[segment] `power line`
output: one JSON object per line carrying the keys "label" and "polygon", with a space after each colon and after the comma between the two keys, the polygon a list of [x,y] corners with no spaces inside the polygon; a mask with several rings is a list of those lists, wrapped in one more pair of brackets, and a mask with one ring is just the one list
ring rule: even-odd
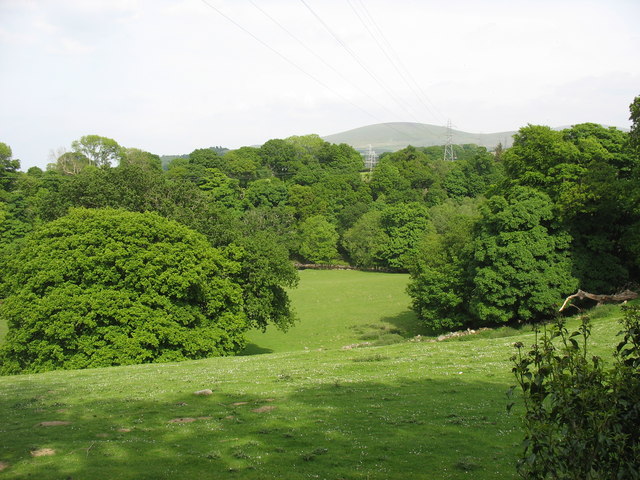
{"label": "power line", "polygon": [[340,38],[329,26],[308,4],[305,0],[299,0],[312,14],[339,44],[361,67],[367,74],[373,78],[380,87],[402,108],[418,123],[421,123],[415,116],[395,95],[388,87],[388,86],[381,81],[378,76],[374,74]]}
{"label": "power line", "polygon": [[380,120],[375,115],[365,110],[361,107],[357,105],[319,79],[315,76],[304,69],[292,60],[258,37],[206,0],[201,0],[204,4],[219,14],[262,45],[274,53],[286,62],[313,80],[320,85],[357,109],[380,122]]}
{"label": "power line", "polygon": [[378,39],[360,13],[353,4],[351,0],[347,0],[349,5],[378,47],[385,57],[407,86],[412,90],[416,97],[425,108],[428,111],[435,116],[434,112],[431,109],[422,99],[414,86],[408,81],[407,77],[399,67],[394,59],[389,54],[386,49]]}
{"label": "power line", "polygon": [[372,96],[365,92],[352,81],[336,68],[325,60],[325,59],[311,48],[276,19],[253,1],[254,0],[249,0],[250,3],[264,15],[268,18],[316,58],[340,77],[344,81],[357,90],[364,94],[367,98],[392,115],[394,115],[392,111]]}
{"label": "power line", "polygon": [[[400,66],[406,73],[420,93],[418,97],[423,104],[431,113],[435,113],[439,120],[443,120],[445,117],[433,103],[425,93],[419,84],[412,75],[410,70],[405,66],[397,52],[386,37],[383,31],[379,26],[371,14],[362,0],[357,0],[368,18],[386,45],[389,51],[395,58]],[[426,103],[430,104],[433,110],[429,107]]]}

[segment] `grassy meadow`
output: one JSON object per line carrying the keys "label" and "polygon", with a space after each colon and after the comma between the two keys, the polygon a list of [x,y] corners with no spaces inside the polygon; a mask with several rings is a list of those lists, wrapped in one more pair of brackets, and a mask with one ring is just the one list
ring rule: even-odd
{"label": "grassy meadow", "polygon": [[405,292],[409,276],[405,274],[385,274],[370,272],[331,270],[301,270],[300,275],[301,279],[299,287],[289,293],[299,321],[285,333],[270,326],[265,333],[259,331],[251,332],[246,354],[279,352],[309,349],[323,349],[338,348],[356,343],[369,342],[373,344],[394,343],[416,335],[426,333],[410,308],[410,296]]}
{"label": "grassy meadow", "polygon": [[[75,371],[64,371],[0,378],[0,479],[172,479],[176,478],[257,479],[516,479],[514,465],[521,439],[518,407],[507,415],[505,392],[512,382],[509,359],[514,341],[533,342],[532,331],[508,329],[439,342],[417,342],[408,340],[419,331],[415,318],[408,311],[408,298],[404,292],[407,276],[343,271],[302,271],[300,287],[291,294],[301,322],[284,335],[277,332],[252,332],[249,351],[270,353],[169,364],[158,364]],[[592,331],[598,354],[616,343],[618,309],[609,307],[598,310]],[[367,341],[373,345],[346,349],[342,347]],[[193,394],[209,388],[211,395]]]}

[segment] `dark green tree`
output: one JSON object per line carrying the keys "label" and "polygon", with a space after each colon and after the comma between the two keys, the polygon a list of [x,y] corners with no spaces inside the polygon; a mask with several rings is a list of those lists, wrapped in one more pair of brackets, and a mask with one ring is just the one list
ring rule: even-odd
{"label": "dark green tree", "polygon": [[242,147],[236,150],[232,150],[226,153],[223,158],[224,162],[220,168],[228,175],[232,178],[239,180],[241,186],[246,187],[248,183],[262,176],[266,176],[265,172],[260,173],[261,158],[260,160],[259,149],[252,147]]}
{"label": "dark green tree", "polygon": [[239,263],[240,267],[232,277],[243,289],[244,307],[244,312],[251,327],[260,329],[264,331],[268,325],[272,325],[284,331],[295,322],[295,316],[286,289],[295,287],[298,283],[298,274],[289,258],[288,246],[270,231],[257,231],[238,239],[235,244],[225,249],[234,260]]}
{"label": "dark green tree", "polygon": [[386,267],[397,270],[404,271],[409,271],[415,261],[419,244],[426,234],[433,228],[428,218],[428,210],[425,205],[418,203],[400,203],[383,208],[380,220],[380,224],[388,239],[387,243],[382,248],[380,254]]}
{"label": "dark green tree", "polygon": [[283,179],[291,178],[297,172],[300,167],[299,154],[295,146],[285,140],[279,139],[273,139],[266,142],[260,147],[259,152],[262,164],[270,168],[273,174]]}
{"label": "dark green tree", "polygon": [[505,184],[507,190],[516,185],[525,185],[543,192],[549,196],[554,204],[554,214],[565,226],[572,238],[572,246],[574,274],[580,279],[580,287],[586,290],[609,293],[621,287],[631,279],[634,267],[630,261],[628,237],[629,231],[638,219],[634,206],[635,177],[640,160],[629,149],[627,134],[614,128],[606,128],[596,124],[586,123],[558,132],[547,127],[533,126],[524,127],[515,137],[513,147],[504,153],[504,165],[509,178]]}
{"label": "dark green tree", "polygon": [[632,123],[630,134],[630,142],[633,148],[635,148],[637,154],[640,155],[640,96],[636,96],[634,100],[630,106],[630,119]]}
{"label": "dark green tree", "polygon": [[456,161],[454,166],[447,174],[443,181],[443,185],[449,197],[457,198],[468,197],[476,197],[485,193],[491,185],[496,184],[501,180],[501,170],[494,157],[483,148],[480,148],[474,156],[470,158]]}
{"label": "dark green tree", "polygon": [[16,179],[17,173],[20,167],[20,161],[12,158],[12,150],[7,144],[0,142],[0,190],[8,191],[12,190]]}
{"label": "dark green tree", "polygon": [[286,184],[278,178],[270,178],[260,179],[250,183],[245,192],[245,202],[249,208],[270,207],[280,206],[286,204],[288,193]]}
{"label": "dark green tree", "polygon": [[544,318],[553,312],[560,299],[576,290],[578,282],[572,275],[570,249],[571,237],[554,223],[553,205],[547,195],[528,187],[515,187],[505,196],[495,196],[489,199],[477,227],[472,259],[469,266],[473,288],[469,301],[469,311],[475,318],[475,325],[492,325],[520,321],[535,321]]}

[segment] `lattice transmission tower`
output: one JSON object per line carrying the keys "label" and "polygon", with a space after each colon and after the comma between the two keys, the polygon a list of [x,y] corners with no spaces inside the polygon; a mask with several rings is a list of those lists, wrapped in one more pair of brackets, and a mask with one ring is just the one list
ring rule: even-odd
{"label": "lattice transmission tower", "polygon": [[456,158],[453,149],[453,132],[452,127],[451,120],[448,120],[447,127],[447,131],[446,142],[444,150],[444,161],[454,161]]}
{"label": "lattice transmission tower", "polygon": [[365,168],[366,168],[371,172],[378,162],[378,156],[374,150],[373,150],[371,145],[369,145],[368,151],[364,154],[365,160]]}

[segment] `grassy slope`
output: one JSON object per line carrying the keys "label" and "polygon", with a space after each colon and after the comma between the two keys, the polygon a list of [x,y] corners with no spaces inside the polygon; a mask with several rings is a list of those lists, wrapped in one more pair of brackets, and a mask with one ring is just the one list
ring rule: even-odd
{"label": "grassy slope", "polygon": [[[341,349],[286,351],[264,355],[204,360],[179,364],[147,365],[0,378],[0,460],[9,466],[0,473],[0,478],[101,478],[124,479],[190,478],[266,479],[275,478],[414,479],[515,478],[513,464],[520,439],[517,415],[506,415],[504,393],[511,383],[509,358],[514,340],[532,343],[532,332],[513,332],[511,338],[481,338],[435,343],[410,343],[346,350]],[[607,309],[594,322],[594,335],[599,351],[615,343],[617,309]],[[303,288],[322,292],[322,284],[336,272],[303,273]],[[43,448],[55,449],[56,455],[32,458],[29,452]],[[67,426],[41,427],[39,422],[56,420],[73,422]],[[193,396],[194,390],[212,388],[212,396]],[[168,423],[179,417],[199,418],[191,423]],[[334,330],[335,326],[327,328],[315,321],[318,330]],[[371,319],[381,306],[372,303]],[[275,407],[268,411],[252,411],[261,407]],[[399,279],[381,275],[392,283]],[[285,350],[294,347],[279,344]],[[352,308],[346,305],[336,311]]]}
{"label": "grassy slope", "polygon": [[354,343],[399,340],[403,337],[410,337],[423,332],[415,315],[409,308],[410,299],[405,290],[408,279],[406,274],[383,274],[368,272],[303,270],[299,287],[289,293],[300,321],[285,333],[273,328],[264,333],[256,331],[249,335],[250,344],[246,353],[263,353],[325,348],[337,348]]}

